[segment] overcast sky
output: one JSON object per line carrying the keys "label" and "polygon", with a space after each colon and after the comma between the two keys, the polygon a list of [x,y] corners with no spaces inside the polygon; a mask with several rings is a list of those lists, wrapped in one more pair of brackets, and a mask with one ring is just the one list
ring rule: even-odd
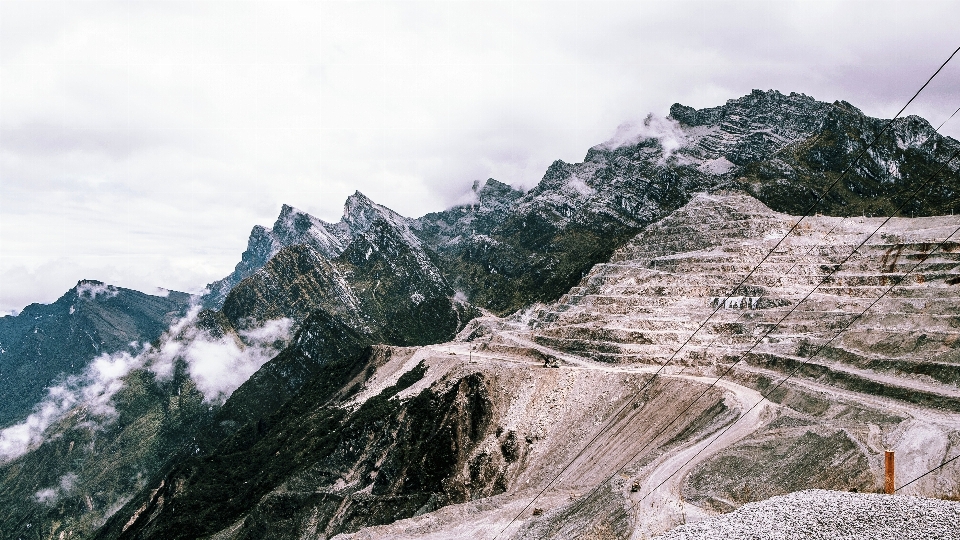
{"label": "overcast sky", "polygon": [[[196,291],[233,270],[254,224],[271,225],[284,202],[329,221],[338,221],[345,197],[357,190],[411,218],[448,207],[464,196],[473,180],[493,177],[523,189],[534,186],[552,160],[581,161],[588,148],[610,138],[619,124],[653,113],[662,117],[674,101],[697,107],[715,106],[757,88],[802,92],[824,101],[846,99],[872,116],[891,117],[959,44],[960,2],[875,2],[414,2],[0,1],[0,313],[34,302],[51,302],[84,277],[150,292],[159,287]],[[960,61],[958,57],[907,111],[938,125],[960,105]],[[960,118],[942,130],[960,139]]]}

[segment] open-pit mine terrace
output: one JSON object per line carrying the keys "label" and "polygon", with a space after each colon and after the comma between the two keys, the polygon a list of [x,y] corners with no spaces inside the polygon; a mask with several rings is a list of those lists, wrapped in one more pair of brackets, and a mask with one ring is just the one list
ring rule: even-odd
{"label": "open-pit mine terrace", "polygon": [[[896,218],[842,217],[798,217],[775,213],[747,195],[701,195],[667,218],[647,228],[553,305],[538,305],[508,318],[485,317],[472,322],[454,342],[415,349],[395,349],[354,401],[367,399],[422,362],[428,368],[424,378],[395,397],[401,400],[426,388],[447,388],[471,373],[480,376],[489,395],[491,425],[469,462],[490,472],[463,470],[464,478],[501,478],[487,496],[346,536],[352,538],[644,538],[770,497],[811,488],[866,492],[882,490],[884,450],[896,451],[898,486],[960,453],[960,239],[949,237],[960,225],[960,217]],[[960,459],[900,491],[904,495],[960,497]]]}

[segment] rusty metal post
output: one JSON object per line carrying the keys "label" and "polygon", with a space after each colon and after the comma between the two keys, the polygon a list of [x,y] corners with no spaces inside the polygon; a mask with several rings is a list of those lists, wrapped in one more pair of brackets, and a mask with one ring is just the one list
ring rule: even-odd
{"label": "rusty metal post", "polygon": [[893,494],[895,490],[895,480],[894,457],[894,452],[889,450],[885,451],[885,494]]}

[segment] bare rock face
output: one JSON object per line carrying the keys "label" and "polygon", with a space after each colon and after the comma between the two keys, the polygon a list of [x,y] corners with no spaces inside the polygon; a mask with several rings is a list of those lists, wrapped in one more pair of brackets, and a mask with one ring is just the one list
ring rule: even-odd
{"label": "bare rock face", "polygon": [[342,252],[349,237],[348,229],[342,224],[331,225],[289,205],[283,205],[279,216],[271,230],[259,225],[252,229],[248,242],[248,246],[232,274],[209,285],[204,300],[205,306],[211,308],[219,308],[231,290],[244,279],[263,266],[284,247],[295,245],[308,245],[326,258],[332,258]]}
{"label": "bare rock face", "polygon": [[[109,522],[101,537],[149,538],[154,537],[187,538],[217,533],[225,538],[297,538],[308,535],[325,538],[407,518],[417,519],[450,505],[466,504],[518,492],[527,494],[545,484],[597,430],[597,419],[613,413],[645,378],[644,373],[547,370],[544,377],[523,355],[478,351],[473,364],[465,344],[454,344],[448,349],[434,346],[417,349],[375,348],[365,363],[328,362],[309,384],[274,415],[242,428],[207,455],[183,461],[162,480],[157,489],[145,492]],[[566,472],[558,487],[564,494],[583,493],[630,454],[652,440],[654,431],[643,433],[643,427],[666,427],[666,445],[673,448],[689,441],[699,427],[722,425],[731,416],[719,392],[714,392],[679,423],[669,424],[668,403],[677,395],[693,396],[704,386],[683,381],[663,381],[650,388],[648,407],[630,409],[617,431],[642,429],[628,439],[612,435],[602,439],[610,450],[600,459],[585,460]],[[642,455],[648,460],[657,456],[654,446]]]}
{"label": "bare rock face", "polygon": [[436,266],[432,257],[410,231],[405,220],[358,194],[348,199],[344,221],[354,233],[343,250],[332,258],[306,244],[288,246],[278,251],[268,263],[235,286],[223,303],[223,312],[236,327],[283,317],[301,321],[314,310],[321,309],[336,316],[356,331],[370,336],[371,341],[404,346],[430,343],[451,339],[478,311],[454,297],[455,293]]}
{"label": "bare rock face", "polygon": [[377,204],[358,191],[349,197],[344,206],[344,215],[340,222],[333,224],[327,223],[307,213],[287,205],[283,206],[274,226],[270,229],[257,225],[252,229],[247,248],[233,273],[225,278],[209,285],[203,300],[205,307],[219,309],[233,288],[264,266],[284,248],[298,245],[310,248],[325,260],[334,259],[343,253],[354,240],[367,234],[371,227],[380,222],[385,223],[404,238],[404,242],[416,248],[420,246],[420,240],[410,232],[410,220],[381,205]]}
{"label": "bare rock face", "polygon": [[[472,321],[455,342],[413,349],[378,348],[365,363],[327,364],[277,413],[241,428],[205,456],[187,461],[163,480],[164,489],[127,507],[105,530],[105,538],[215,535],[219,538],[298,537],[417,538],[434,535],[491,538],[518,515],[508,538],[626,537],[635,533],[649,535],[760,499],[808,488],[874,491],[881,485],[883,449],[898,449],[904,479],[957,452],[960,418],[955,385],[916,376],[929,365],[946,380],[957,376],[954,284],[960,267],[956,244],[939,242],[960,225],[951,217],[893,219],[852,257],[847,257],[883,220],[876,218],[795,217],[775,212],[747,195],[695,194],[690,203],[635,237],[558,302],[515,314],[511,319],[484,318]],[[929,495],[955,473],[951,468],[910,488]],[[762,259],[794,224],[796,230],[760,265]],[[913,318],[923,317],[925,339],[917,339]],[[873,301],[879,310],[854,320]],[[524,512],[520,511],[542,489],[545,494]],[[716,311],[710,324],[697,331],[700,321]],[[854,321],[839,340],[833,336]],[[768,333],[792,309],[792,316]],[[920,451],[916,437],[929,441]]]}
{"label": "bare rock face", "polygon": [[[774,212],[746,195],[702,195],[635,237],[605,264],[598,265],[559,302],[529,313],[537,344],[610,363],[669,362],[673,368],[732,381],[766,395],[772,419],[728,446],[715,445],[716,456],[688,469],[677,499],[709,511],[728,511],[741,504],[805,488],[875,491],[882,486],[883,449],[903,451],[901,478],[911,479],[958,452],[960,355],[955,314],[960,310],[960,245],[948,238],[960,224],[954,216],[908,219],[810,217],[803,220]],[[915,493],[937,494],[936,480],[927,479],[926,487],[913,487]]]}

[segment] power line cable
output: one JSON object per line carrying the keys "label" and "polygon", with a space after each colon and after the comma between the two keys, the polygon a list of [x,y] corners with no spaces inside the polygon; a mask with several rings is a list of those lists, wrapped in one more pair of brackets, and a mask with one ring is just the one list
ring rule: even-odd
{"label": "power line cable", "polygon": [[[879,296],[862,312],[851,320],[832,338],[820,346],[815,353],[811,355],[807,361],[801,363],[784,379],[768,393],[762,397],[760,401],[748,410],[719,434],[712,442],[707,444],[682,465],[675,472],[671,474],[646,495],[640,499],[639,503],[670,479],[676,472],[681,470],[694,459],[713,442],[719,439],[730,427],[748,414],[795,374],[805,365],[818,355],[821,351],[860,318],[882,298],[903,281],[906,276],[914,272],[918,266],[928,259],[929,255],[923,258],[901,277],[898,282],[892,285],[883,293]],[[745,356],[751,352],[756,345],[762,341],[763,337],[766,337],[770,332],[769,331],[749,349],[741,355],[739,359],[728,367],[726,371],[718,377],[710,387],[702,393],[679,415],[674,420],[684,414],[704,395],[718,382],[738,364]],[[960,154],[959,148],[947,161],[943,163],[938,171],[929,177],[915,189],[913,193],[908,197],[894,213],[898,213],[905,205],[945,168]],[[875,235],[892,217],[892,215],[883,221],[877,229],[855,248],[853,252],[838,265],[835,265],[833,271],[825,277],[823,281],[814,288],[814,290],[824,283],[831,275],[837,271],[842,264],[848,260],[871,237]],[[936,470],[950,462],[960,457],[956,456],[937,467],[904,485],[901,488]],[[960,231],[959,227],[940,243],[931,253],[939,249],[955,234]],[[650,444],[648,443],[629,459],[627,463],[629,463],[639,455]],[[612,475],[607,478],[601,485],[605,484],[626,466],[625,464]],[[792,310],[779,321],[773,327],[775,328],[794,310]],[[797,305],[798,305],[808,298],[814,291],[810,291]],[[653,440],[655,440],[666,431],[665,427]],[[944,121],[937,129],[938,132],[947,121]],[[673,421],[667,424],[668,428]],[[960,107],[956,110],[960,111]]]}
{"label": "power line cable", "polygon": [[[822,202],[827,194],[840,182],[859,160],[881,137],[892,124],[953,58],[960,50],[959,46],[927,80],[907,102],[896,115],[885,123],[872,141],[868,143],[844,169],[833,182],[828,185],[818,197],[784,235],[738,284],[733,288],[728,296],[732,296],[778,248],[810,213]],[[539,492],[502,530],[495,535],[494,540],[506,531],[535,501],[539,499],[552,484],[603,434],[620,419],[620,415],[632,401],[639,394],[651,384],[667,365],[671,363],[679,353],[721,308],[722,303],[710,314],[671,356],[668,360],[661,364],[657,370],[634,395],[631,399],[626,401],[603,426],[597,433]]]}
{"label": "power line cable", "polygon": [[958,113],[956,112],[960,112],[960,107],[957,107],[959,108],[953,112],[946,120],[944,120],[936,130],[938,132],[943,126],[944,125]]}
{"label": "power line cable", "polygon": [[895,489],[894,492],[896,492],[908,486],[934,472],[942,468],[952,462],[960,458],[960,454],[945,461],[936,467],[924,473]]}
{"label": "power line cable", "polygon": [[[766,333],[749,349],[736,361],[727,368],[728,369],[702,393],[683,411],[673,420],[667,424],[668,425],[652,439],[651,442],[655,440],[666,431],[673,422],[684,414],[701,398],[712,388],[728,373],[741,361],[742,361],[746,354],[748,354],[766,337],[783,322],[784,319],[792,313],[795,309],[792,309]],[[956,152],[952,157],[946,161],[936,173],[929,178],[916,189],[914,191],[910,196],[906,198],[904,202],[892,213],[897,215],[905,206],[907,201],[911,200],[919,191],[925,187],[928,182],[946,166],[946,164],[953,160],[957,156]],[[866,150],[868,150],[870,145],[867,146],[854,160],[848,168],[844,170],[840,177],[831,184],[824,192],[821,196],[817,203],[808,210],[806,214],[802,217],[800,221],[809,215],[810,210],[811,210],[822,200],[826,193],[836,185],[842,177],[852,165],[856,163]],[[830,276],[838,270],[840,266],[850,258],[856,251],[886,223],[888,222],[891,216],[890,215],[880,226],[877,230],[872,233],[859,245],[854,250],[851,254],[840,263],[834,266],[833,271],[828,274],[824,279],[825,280],[829,279]],[[953,57],[960,50],[959,46],[950,56],[940,67],[934,75],[930,77],[921,89],[912,97],[910,101],[917,97],[917,96],[927,85]],[[603,482],[602,482],[589,493],[591,493],[599,487],[599,486],[603,485],[615,476],[629,463],[640,453],[638,452],[629,460]],[[884,127],[878,134],[878,135],[874,140],[875,143],[878,139],[879,141],[880,136],[893,121],[897,118],[895,117],[888,121]],[[824,239],[830,234],[848,217],[844,217],[829,231],[824,235]],[[798,305],[808,298],[819,286],[823,284],[823,280],[821,283],[817,285],[814,289],[797,304]],[[936,129],[937,133],[949,119],[953,117],[960,108],[956,111]],[[785,236],[784,239],[781,239],[781,243],[799,224],[799,220]],[[747,277],[753,274],[753,272],[766,260],[766,256],[750,273]],[[907,104],[898,113],[897,117],[903,112],[910,103],[909,100]],[[714,344],[719,337],[719,336],[710,343],[705,347],[708,348]],[[775,245],[768,254],[768,256],[778,247],[780,243],[779,241],[776,247]],[[676,352],[665,364],[664,365],[668,364],[676,356]],[[707,319],[708,321],[718,310],[714,310]],[[800,263],[796,263],[787,273],[788,274]],[[689,338],[680,348],[677,352],[685,346],[690,340]],[[641,448],[640,452],[642,452],[651,443],[649,443],[642,448]],[[661,370],[657,370],[653,377],[655,377],[659,374]],[[737,318],[735,322],[739,321],[743,317],[742,313],[741,316]],[[694,334],[704,326],[702,324],[694,333]],[[637,396],[646,386],[646,385],[638,391]],[[576,459],[580,457],[578,454],[571,463],[576,461]],[[746,280],[746,278],[739,284],[742,285]],[[812,246],[808,253],[812,250],[816,246]],[[587,497],[586,496],[580,499],[584,501]],[[619,420],[619,417],[615,419],[615,420]],[[587,446],[593,442],[592,440]],[[735,287],[734,293],[736,289]]]}
{"label": "power line cable", "polygon": [[[893,217],[888,217],[849,254],[842,262],[834,266],[832,270],[824,276],[818,284],[812,289],[785,314],[779,321],[756,340],[752,346],[741,354],[737,360],[731,364],[705,389],[692,401],[675,416],[644,445],[637,451],[618,469],[604,480],[597,485],[599,486],[604,485],[621,471],[628,464],[634,460],[655,441],[665,434],[670,427],[678,420],[691,410],[693,406],[711,390],[742,361],[787,318],[822,285],[830,280],[843,264],[855,255],[857,251],[885,225]],[[811,358],[815,357],[825,346],[836,338],[836,336],[820,347]],[[850,321],[841,332],[864,314],[862,313]],[[676,473],[672,473],[654,489],[658,488]],[[729,428],[737,422],[735,421],[718,435],[717,438],[723,435]],[[756,406],[756,404],[738,419],[742,418],[751,412]],[[691,461],[689,460],[682,465],[677,470],[681,470]],[[809,360],[800,364],[796,370],[810,362]],[[951,159],[955,158],[960,153],[960,149]],[[698,456],[701,452],[697,452],[691,460]],[[882,296],[882,295],[874,301],[874,305]],[[587,497],[582,497],[581,501],[586,500]],[[762,398],[758,403],[763,402]],[[646,499],[645,495],[641,500]],[[921,189],[918,188],[915,193]],[[599,489],[596,486],[594,490]],[[872,303],[867,309],[873,305]]]}

